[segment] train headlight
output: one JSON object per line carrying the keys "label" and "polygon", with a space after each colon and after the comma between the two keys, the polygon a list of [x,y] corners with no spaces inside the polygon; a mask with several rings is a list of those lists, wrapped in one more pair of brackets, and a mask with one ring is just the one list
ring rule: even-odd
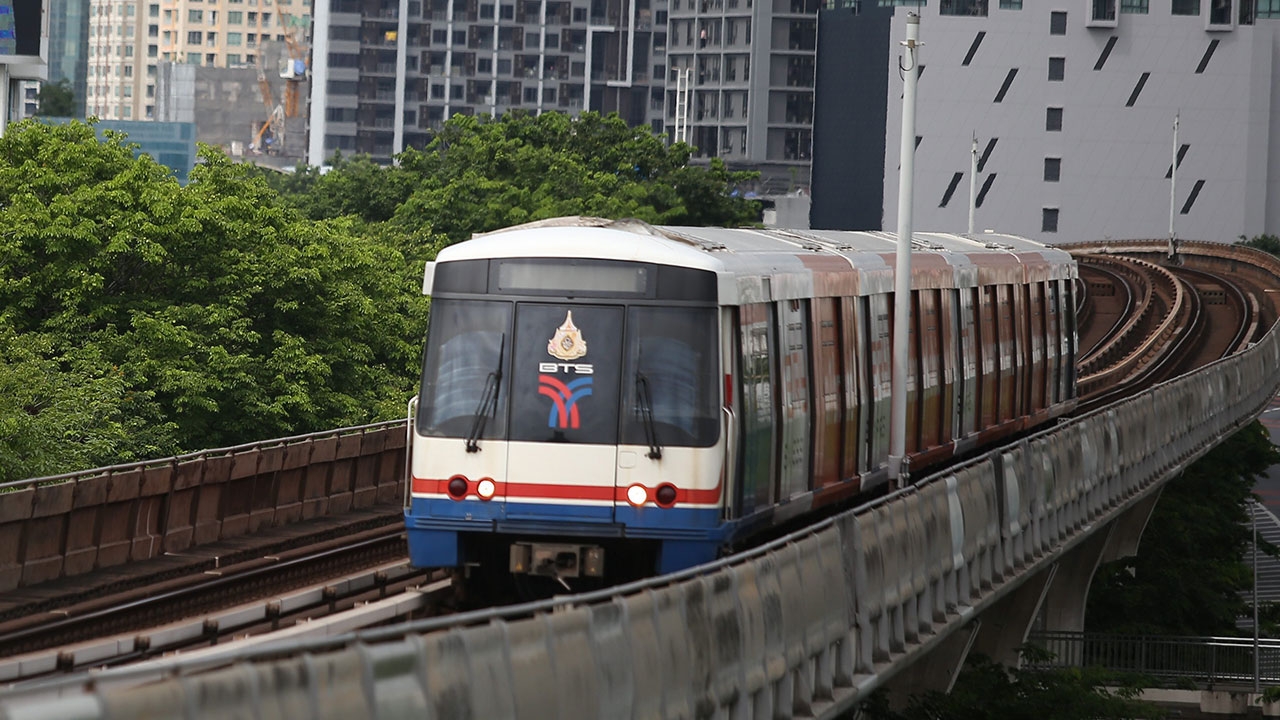
{"label": "train headlight", "polygon": [[461,500],[466,496],[469,484],[466,477],[461,475],[455,475],[450,478],[446,487],[447,494],[452,498],[456,500]]}
{"label": "train headlight", "polygon": [[644,486],[637,484],[628,487],[626,491],[626,497],[628,502],[634,506],[638,507],[644,505],[648,499],[648,492]]}
{"label": "train headlight", "polygon": [[496,491],[496,486],[493,480],[489,478],[482,478],[477,485],[477,493],[482,500],[490,500],[494,495]]}

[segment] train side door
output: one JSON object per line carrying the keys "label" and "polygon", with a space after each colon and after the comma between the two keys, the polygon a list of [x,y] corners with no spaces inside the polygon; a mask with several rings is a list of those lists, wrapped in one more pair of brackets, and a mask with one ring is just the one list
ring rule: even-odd
{"label": "train side door", "polygon": [[774,328],[772,305],[763,303],[740,306],[740,346],[741,350],[740,391],[741,413],[739,420],[740,432],[740,465],[737,503],[742,517],[750,516],[755,510],[768,507],[773,501],[773,484],[777,430],[774,407],[776,397],[772,356],[777,344]]}
{"label": "train side door", "polygon": [[613,520],[618,434],[619,394],[622,359],[624,312],[621,306],[554,303],[519,303],[516,312],[513,356],[511,366],[511,409],[506,482],[502,489],[509,519],[558,518],[605,522]]}

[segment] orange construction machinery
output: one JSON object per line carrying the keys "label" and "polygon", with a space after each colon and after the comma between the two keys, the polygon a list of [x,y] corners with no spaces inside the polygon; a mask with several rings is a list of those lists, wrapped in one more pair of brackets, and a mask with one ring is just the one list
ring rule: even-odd
{"label": "orange construction machinery", "polygon": [[300,102],[299,98],[302,81],[307,77],[309,70],[309,53],[304,39],[308,21],[281,9],[277,2],[277,11],[281,21],[285,28],[284,39],[287,52],[281,61],[280,76],[286,80],[283,104],[284,114],[290,118],[298,116]]}

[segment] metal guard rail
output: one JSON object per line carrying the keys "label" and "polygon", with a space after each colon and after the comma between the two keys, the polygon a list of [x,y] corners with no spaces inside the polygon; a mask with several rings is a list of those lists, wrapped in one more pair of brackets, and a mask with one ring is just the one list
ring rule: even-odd
{"label": "metal guard rail", "polygon": [[1014,588],[1024,576],[1038,571],[1262,412],[1280,386],[1280,336],[1274,326],[1261,341],[1243,353],[1022,441],[756,550],[686,572],[603,592],[401,625],[291,645],[229,652],[186,664],[180,657],[65,679],[0,698],[0,718],[196,717],[211,714],[291,718],[300,714],[318,717],[497,718],[577,716],[650,718],[750,713],[828,717],[844,711]]}
{"label": "metal guard rail", "polygon": [[[1027,640],[1050,651],[1052,658],[1033,662],[1033,666],[1046,668],[1099,667],[1113,671],[1147,676],[1172,684],[1190,684],[1211,688],[1224,685],[1252,687],[1254,679],[1254,642],[1252,638],[1214,637],[1148,636],[1069,632],[1036,632]],[[1280,639],[1260,638],[1258,642],[1258,680],[1262,686],[1280,685]]]}

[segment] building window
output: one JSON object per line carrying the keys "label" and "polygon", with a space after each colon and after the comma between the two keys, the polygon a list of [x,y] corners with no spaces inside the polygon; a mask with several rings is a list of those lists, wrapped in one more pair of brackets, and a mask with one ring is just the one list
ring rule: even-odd
{"label": "building window", "polygon": [[450,85],[450,99],[455,100],[462,100],[464,97],[464,87],[461,85]]}
{"label": "building window", "polygon": [[247,19],[250,24],[257,24],[257,12],[251,11],[247,13]]}
{"label": "building window", "polygon": [[1058,232],[1059,212],[1059,208],[1042,208],[1042,232],[1050,233],[1054,233]]}
{"label": "building window", "polygon": [[1120,12],[1124,14],[1149,14],[1149,0],[1121,0],[1120,8]]}
{"label": "building window", "polygon": [[941,15],[964,16],[975,16],[984,17],[988,15],[988,4],[987,0],[942,0],[939,11]]}
{"label": "building window", "polygon": [[148,16],[154,18],[159,17],[160,13],[160,9],[159,5],[151,4],[148,9]]}
{"label": "building window", "polygon": [[514,5],[501,5],[499,9],[500,19],[510,20],[514,18]]}
{"label": "building window", "polygon": [[490,4],[484,4],[480,5],[480,15],[481,19],[493,19],[494,15],[494,6],[491,2]]}
{"label": "building window", "polygon": [[[227,62],[227,68],[233,68],[238,67],[241,63],[241,58],[240,54],[229,54],[226,56]],[[230,32],[227,37],[230,38]]]}
{"label": "building window", "polygon": [[525,88],[523,92],[523,98],[525,103],[537,103],[537,87],[532,88]]}
{"label": "building window", "polygon": [[1063,108],[1057,107],[1049,107],[1046,113],[1046,131],[1061,131],[1063,122]]}
{"label": "building window", "polygon": [[1051,11],[1050,35],[1066,35],[1067,31],[1067,13],[1064,11]]}
{"label": "building window", "polygon": [[447,44],[448,38],[448,31],[443,29],[437,29],[432,31],[432,43],[442,45]]}
{"label": "building window", "polygon": [[1049,57],[1048,76],[1048,81],[1063,81],[1065,77],[1065,57]]}
{"label": "building window", "polygon": [[1097,22],[1114,22],[1116,19],[1116,0],[1090,0],[1091,16],[1091,20]]}
{"label": "building window", "polygon": [[206,32],[206,44],[210,46],[215,46],[217,38],[217,33],[212,31]]}
{"label": "building window", "polygon": [[1200,0],[1172,0],[1172,15],[1197,16],[1200,14]]}
{"label": "building window", "polygon": [[228,46],[240,46],[242,43],[242,33],[238,32],[228,32],[226,35],[226,42]]}
{"label": "building window", "polygon": [[202,42],[203,36],[201,31],[189,31],[188,33],[187,42],[191,44],[199,44]]}
{"label": "building window", "polygon": [[1256,18],[1262,18],[1271,19],[1280,18],[1280,0],[1256,0]]}
{"label": "building window", "polygon": [[188,21],[194,23],[203,22],[203,11],[198,9],[193,9],[188,11]]}
{"label": "building window", "polygon": [[1044,181],[1049,182],[1058,182],[1060,179],[1061,163],[1061,158],[1055,158],[1049,157],[1044,159]]}
{"label": "building window", "polygon": [[1023,10],[1023,4],[1022,0],[999,0],[999,9]]}
{"label": "building window", "polygon": [[430,95],[432,99],[443,99],[445,96],[444,86],[439,84],[432,84],[430,90]]}
{"label": "building window", "polygon": [[1210,6],[1209,25],[1230,25],[1232,21],[1232,4],[1231,0],[1213,0]]}
{"label": "building window", "polygon": [[243,11],[229,11],[227,14],[227,20],[229,24],[239,25],[243,23]]}

